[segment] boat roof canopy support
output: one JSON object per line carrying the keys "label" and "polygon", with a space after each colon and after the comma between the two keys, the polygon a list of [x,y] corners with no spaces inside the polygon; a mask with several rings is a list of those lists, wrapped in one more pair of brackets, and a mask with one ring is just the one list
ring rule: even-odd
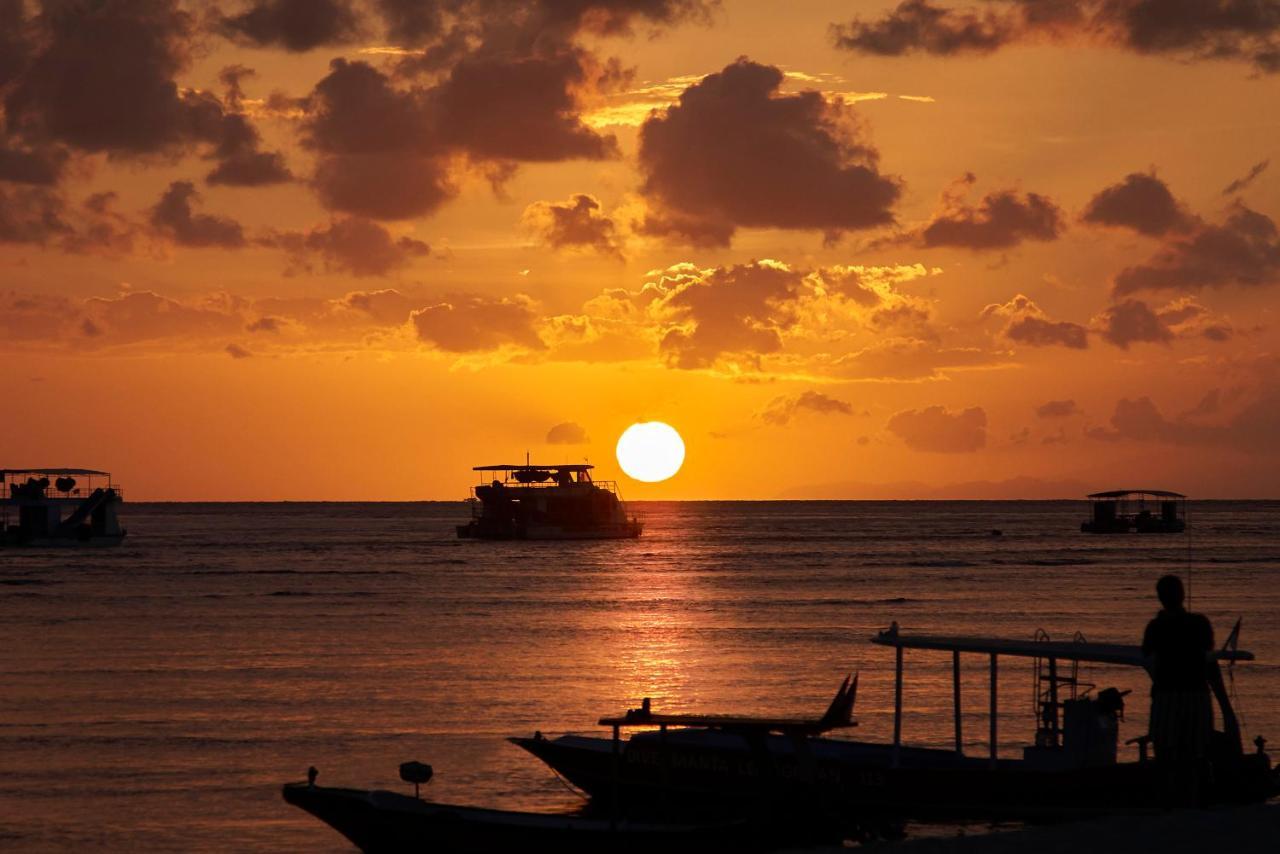
{"label": "boat roof canopy support", "polygon": [[473,467],[472,471],[552,471],[581,472],[591,470],[595,466],[588,464],[560,464],[556,465],[506,464]]}
{"label": "boat roof canopy support", "polygon": [[58,476],[110,476],[110,472],[78,468],[20,468],[0,469],[0,477],[5,477],[22,474],[29,475]]}
{"label": "boat roof canopy support", "polygon": [[1090,500],[1107,499],[1119,499],[1134,496],[1150,496],[1158,498],[1187,499],[1186,495],[1172,491],[1144,489],[1136,490],[1116,490],[1093,493],[1086,496]]}
{"label": "boat roof canopy support", "polygon": [[[931,635],[903,635],[895,624],[871,639],[872,643],[902,649],[916,649],[1038,658],[1143,667],[1147,663],[1140,646],[1072,641],[1045,641],[976,637]],[[1244,650],[1217,650],[1210,654],[1217,661],[1253,661],[1254,654]]]}

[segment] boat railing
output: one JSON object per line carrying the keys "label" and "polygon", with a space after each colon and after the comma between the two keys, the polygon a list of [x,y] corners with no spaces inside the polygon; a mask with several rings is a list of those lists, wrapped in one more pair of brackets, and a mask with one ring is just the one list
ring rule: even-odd
{"label": "boat railing", "polygon": [[[109,485],[95,485],[91,487],[77,487],[64,491],[51,487],[46,489],[43,496],[40,500],[69,500],[82,501],[90,496],[100,488],[113,490],[119,499],[124,500],[124,489],[119,485],[113,484]],[[9,483],[4,483],[3,492],[0,496],[0,501],[32,500],[14,495]]]}
{"label": "boat railing", "polygon": [[[616,481],[609,480],[577,481],[567,484],[558,483],[552,480],[541,482],[523,483],[514,479],[503,481],[498,481],[504,488],[514,490],[537,489],[544,489],[568,486],[591,486],[620,496]],[[471,493],[474,497],[477,488],[490,486],[493,482],[485,482],[471,487]]]}

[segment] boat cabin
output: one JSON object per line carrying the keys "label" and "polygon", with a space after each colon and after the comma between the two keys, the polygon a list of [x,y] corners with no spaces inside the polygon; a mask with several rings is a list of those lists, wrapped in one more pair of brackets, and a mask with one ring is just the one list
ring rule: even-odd
{"label": "boat cabin", "polygon": [[1180,533],[1186,529],[1186,495],[1164,490],[1115,490],[1089,494],[1090,518],[1081,524],[1082,533]]}
{"label": "boat cabin", "polygon": [[0,469],[0,545],[114,545],[123,540],[126,532],[119,522],[117,510],[123,499],[123,492],[108,472],[81,468]]}

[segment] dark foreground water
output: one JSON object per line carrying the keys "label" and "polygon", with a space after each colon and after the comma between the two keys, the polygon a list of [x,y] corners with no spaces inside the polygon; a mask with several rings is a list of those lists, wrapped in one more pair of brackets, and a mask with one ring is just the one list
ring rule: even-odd
{"label": "dark foreground water", "polygon": [[[655,709],[820,714],[847,669],[860,669],[859,738],[890,738],[892,653],[865,641],[895,618],[905,629],[1029,636],[1039,627],[1056,636],[1135,642],[1155,607],[1150,588],[1161,573],[1192,569],[1192,606],[1212,617],[1221,638],[1243,616],[1242,642],[1260,661],[1235,669],[1246,733],[1280,735],[1280,502],[1212,502],[1193,506],[1193,536],[1095,537],[1078,534],[1083,502],[643,503],[646,533],[639,541],[556,544],[489,544],[454,540],[451,526],[468,515],[461,504],[126,505],[129,542],[117,550],[0,553],[0,850],[344,851],[340,836],[280,800],[279,785],[318,765],[321,783],[398,788],[397,763],[416,758],[436,766],[435,799],[541,809],[569,809],[579,802],[542,765],[502,740],[506,735],[591,729],[597,717],[653,697]],[[951,735],[948,655],[907,653],[906,739],[947,746]],[[1030,667],[1011,660],[1001,669],[1002,749],[1015,752],[1034,730]],[[1093,667],[1094,682],[1134,689],[1121,739],[1145,732],[1145,675]],[[966,672],[970,750],[985,751],[985,663],[975,658]]]}

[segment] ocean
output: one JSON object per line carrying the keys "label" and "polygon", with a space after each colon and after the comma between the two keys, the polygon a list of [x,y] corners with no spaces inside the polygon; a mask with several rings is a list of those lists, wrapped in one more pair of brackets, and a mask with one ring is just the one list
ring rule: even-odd
{"label": "ocean", "polygon": [[[125,504],[122,514],[130,537],[116,549],[0,552],[0,847],[6,850],[349,851],[341,836],[281,800],[279,787],[317,766],[321,784],[410,789],[398,780],[398,763],[414,758],[436,767],[426,794],[441,801],[567,811],[581,802],[541,764],[504,740],[509,735],[597,731],[595,720],[652,698],[654,710],[820,715],[847,671],[859,671],[858,738],[891,740],[893,654],[867,640],[895,620],[907,631],[1071,638],[1136,643],[1155,609],[1153,582],[1166,571],[1190,575],[1191,607],[1212,617],[1220,641],[1242,617],[1241,645],[1259,657],[1234,672],[1246,737],[1280,734],[1280,502],[1192,502],[1189,535],[1090,536],[1079,533],[1085,502],[686,502],[633,504],[647,525],[639,541],[496,544],[455,539],[453,526],[469,516],[462,503]],[[947,747],[951,736],[950,656],[908,651],[904,739]],[[1001,750],[1013,756],[1035,730],[1031,665],[1009,658],[1001,667]],[[1147,681],[1142,671],[1092,666],[1081,674],[1100,687],[1131,688],[1121,740],[1145,732]],[[965,670],[965,733],[972,752],[986,751],[986,662],[975,655]]]}

